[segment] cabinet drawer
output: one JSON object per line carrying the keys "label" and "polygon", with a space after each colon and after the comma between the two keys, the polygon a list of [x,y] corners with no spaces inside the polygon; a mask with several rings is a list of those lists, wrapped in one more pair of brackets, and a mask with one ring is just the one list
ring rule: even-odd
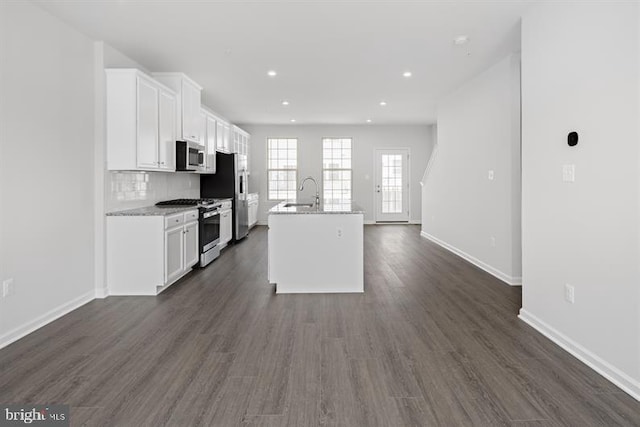
{"label": "cabinet drawer", "polygon": [[181,213],[177,214],[165,217],[165,229],[171,228],[179,225],[184,224],[185,214]]}
{"label": "cabinet drawer", "polygon": [[186,223],[196,221],[198,221],[199,217],[198,211],[189,211],[184,214],[184,222]]}

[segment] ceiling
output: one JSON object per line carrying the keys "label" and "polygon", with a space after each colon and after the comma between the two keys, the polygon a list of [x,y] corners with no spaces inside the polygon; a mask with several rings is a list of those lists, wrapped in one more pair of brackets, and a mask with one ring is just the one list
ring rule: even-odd
{"label": "ceiling", "polygon": [[[204,87],[203,103],[235,123],[252,124],[283,124],[295,119],[297,124],[364,124],[368,118],[375,124],[435,123],[437,101],[468,79],[508,54],[520,50],[520,15],[531,2],[523,0],[481,1],[339,1],[335,0],[317,1],[286,0],[270,1],[145,0],[35,0],[37,4],[94,39],[104,41],[152,71],[183,71]],[[452,40],[459,35],[468,35],[469,42],[458,47]],[[277,70],[277,77],[267,77],[267,70]],[[401,75],[406,71],[413,72],[409,79]],[[289,100],[290,106],[282,106],[282,100]]]}

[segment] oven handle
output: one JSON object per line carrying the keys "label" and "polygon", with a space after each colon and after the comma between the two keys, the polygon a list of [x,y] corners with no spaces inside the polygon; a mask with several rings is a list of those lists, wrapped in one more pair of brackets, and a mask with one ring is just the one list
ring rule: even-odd
{"label": "oven handle", "polygon": [[203,216],[204,220],[205,219],[212,217],[216,215],[219,215],[220,213],[217,209],[216,211],[204,213]]}

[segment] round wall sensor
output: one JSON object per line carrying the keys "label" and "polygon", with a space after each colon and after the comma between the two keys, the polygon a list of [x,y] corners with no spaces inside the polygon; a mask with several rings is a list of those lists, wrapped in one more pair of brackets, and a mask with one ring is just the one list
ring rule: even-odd
{"label": "round wall sensor", "polygon": [[568,145],[571,147],[576,146],[578,143],[578,133],[574,131],[573,131],[568,134]]}

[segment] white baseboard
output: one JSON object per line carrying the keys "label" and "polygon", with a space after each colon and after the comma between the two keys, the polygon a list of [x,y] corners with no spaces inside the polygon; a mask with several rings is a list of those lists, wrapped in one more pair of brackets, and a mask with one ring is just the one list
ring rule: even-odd
{"label": "white baseboard", "polygon": [[409,224],[416,225],[420,225],[422,224],[421,221],[417,220],[411,220],[410,219]]}
{"label": "white baseboard", "polygon": [[522,286],[522,278],[510,276],[503,272],[489,265],[467,253],[433,236],[423,231],[421,231],[420,235],[446,249],[485,271],[502,281],[511,286]]}
{"label": "white baseboard", "polygon": [[518,317],[523,321],[594,370],[635,399],[640,401],[640,383],[623,372],[591,352],[524,309],[521,309]]}
{"label": "white baseboard", "polygon": [[96,288],[95,297],[97,299],[103,299],[109,296],[108,290],[105,286],[105,288]]}
{"label": "white baseboard", "polygon": [[10,331],[1,336],[0,337],[0,349],[3,348],[42,327],[78,308],[96,298],[96,295],[95,289],[53,309],[29,322]]}

